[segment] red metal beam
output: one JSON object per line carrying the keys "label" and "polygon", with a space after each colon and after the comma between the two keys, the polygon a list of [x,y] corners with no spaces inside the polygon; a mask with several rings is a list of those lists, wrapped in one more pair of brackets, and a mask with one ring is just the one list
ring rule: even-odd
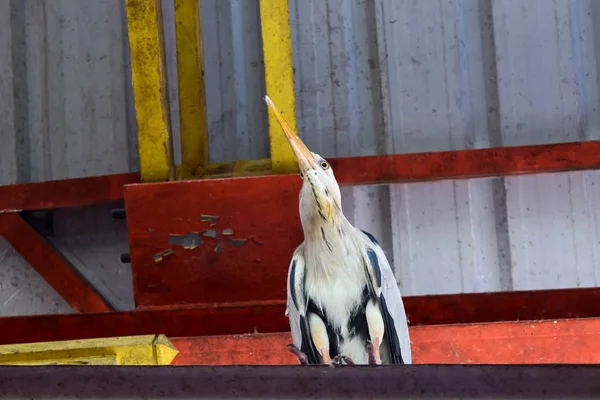
{"label": "red metal beam", "polygon": [[236,334],[258,332],[279,332],[283,326],[285,331],[290,327],[284,314],[285,306],[279,303],[254,304],[222,305],[218,307],[210,307],[174,310],[140,310],[123,312],[45,315],[17,317],[0,317],[0,344],[30,343],[34,342],[97,338],[164,333],[169,337],[179,337]]}
{"label": "red metal beam", "polygon": [[409,182],[448,179],[463,179],[494,176],[501,176],[592,169],[600,169],[600,141],[581,142],[479,149],[375,156],[340,158],[329,160],[341,185],[361,185],[378,183]]}
{"label": "red metal beam", "polygon": [[[452,151],[341,158],[333,158],[329,161],[335,170],[338,181],[343,185],[359,185],[392,182],[413,182],[444,179],[464,179],[482,177],[542,173],[600,168],[600,141],[582,142]],[[26,184],[0,186],[0,211],[31,210],[90,205],[122,199],[122,185],[141,182],[139,173],[120,174]]]}
{"label": "red metal beam", "polygon": [[[183,304],[248,301],[285,300],[287,271],[294,248],[304,239],[298,215],[298,194],[302,179],[293,175],[279,175],[265,178],[239,178],[129,185],[125,188],[135,299],[138,307],[175,306]],[[435,296],[419,300],[407,299],[406,307],[411,321],[416,324],[462,323],[537,318],[563,318],[583,316],[576,313],[597,313],[600,308],[600,289],[576,290],[548,291]],[[219,232],[222,252],[215,252],[219,239],[201,236],[204,244],[189,250],[168,243],[169,235],[203,231],[214,230]],[[221,233],[224,228],[231,228],[236,238],[256,237],[263,245],[249,241],[240,247],[231,245]],[[152,258],[169,247],[175,252],[157,263]],[[218,222],[202,222],[200,218],[204,214],[220,216]]]}
{"label": "red metal beam", "polygon": [[140,182],[140,173],[126,173],[124,174],[107,175],[91,177],[23,184],[0,186],[0,212],[30,210],[50,209],[91,205],[121,200],[123,199],[123,185]]}
{"label": "red metal beam", "polygon": [[76,273],[74,269],[66,259],[32,227],[16,213],[5,213],[0,215],[0,233],[27,262],[78,312],[102,312],[112,310]]}
{"label": "red metal beam", "polygon": [[[268,302],[229,304],[189,308],[141,310],[123,312],[13,317],[0,318],[0,344],[23,343],[44,341],[78,339],[163,333],[170,337],[183,337],[242,334],[255,332],[266,333],[285,332],[289,330],[289,323],[285,314],[285,301]],[[522,292],[406,297],[405,303],[411,326],[481,323],[505,321],[547,320],[573,318],[600,318],[600,289],[572,289],[532,292]]]}
{"label": "red metal beam", "polygon": [[[577,364],[600,363],[600,319],[581,319],[538,322],[524,321],[486,324],[446,325],[415,327],[410,328],[411,347],[414,364],[542,364],[562,363]],[[297,358],[287,351],[287,344],[292,343],[291,334],[286,333],[178,338],[169,338],[180,352],[173,361],[173,365],[224,365],[239,364],[262,365],[298,365]]]}

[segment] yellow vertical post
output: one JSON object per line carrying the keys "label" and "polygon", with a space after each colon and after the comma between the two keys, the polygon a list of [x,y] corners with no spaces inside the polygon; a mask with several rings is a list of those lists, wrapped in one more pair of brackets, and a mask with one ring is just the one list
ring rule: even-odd
{"label": "yellow vertical post", "polygon": [[208,167],[209,156],[207,115],[206,108],[206,93],[204,73],[204,60],[202,36],[202,25],[200,0],[175,0],[176,44],[178,63],[178,77],[182,165],[181,171],[184,179],[202,177]]}
{"label": "yellow vertical post", "polygon": [[[291,37],[288,4],[288,0],[260,0],[260,10],[265,70],[266,93],[277,105],[281,113],[288,122],[293,131],[296,132],[295,101],[293,71]],[[273,173],[294,173],[298,171],[298,166],[290,146],[274,114],[269,112],[269,132],[272,167]]]}
{"label": "yellow vertical post", "polygon": [[141,176],[143,181],[158,181],[173,180],[175,176],[175,169],[173,157],[167,84],[161,4],[161,0],[126,0],[127,16],[131,58],[132,79],[137,126]]}

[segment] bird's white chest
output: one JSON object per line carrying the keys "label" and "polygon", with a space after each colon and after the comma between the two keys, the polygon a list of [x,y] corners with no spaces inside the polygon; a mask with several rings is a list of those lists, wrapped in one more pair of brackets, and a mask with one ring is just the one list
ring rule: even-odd
{"label": "bird's white chest", "polygon": [[[318,307],[323,310],[328,320],[335,328],[339,328],[343,337],[347,335],[348,321],[353,310],[359,305],[366,282],[364,270],[358,254],[349,257],[346,253],[345,257],[337,257],[337,260],[322,260],[325,262],[335,263],[335,265],[329,264],[330,268],[327,269],[327,274],[321,271],[309,270],[306,275],[305,288],[307,294]],[[338,260],[344,260],[344,263],[334,262]]]}

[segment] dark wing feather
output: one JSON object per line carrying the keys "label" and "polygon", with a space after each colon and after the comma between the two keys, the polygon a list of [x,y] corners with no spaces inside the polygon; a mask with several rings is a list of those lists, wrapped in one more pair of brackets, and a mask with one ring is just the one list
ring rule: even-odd
{"label": "dark wing feather", "polygon": [[303,245],[300,245],[294,252],[288,273],[287,298],[287,307],[286,314],[289,318],[291,331],[294,344],[306,355],[310,364],[319,364],[319,358],[315,350],[310,332],[310,328],[306,316],[307,303],[304,288],[304,281],[305,263],[303,255]]}
{"label": "dark wing feather", "polygon": [[367,255],[367,271],[370,278],[371,285],[379,301],[380,308],[383,316],[385,332],[384,339],[390,352],[389,359],[392,364],[412,364],[412,359],[407,320],[399,288],[391,267],[383,251],[373,236],[365,231],[362,231],[368,243],[366,251]]}

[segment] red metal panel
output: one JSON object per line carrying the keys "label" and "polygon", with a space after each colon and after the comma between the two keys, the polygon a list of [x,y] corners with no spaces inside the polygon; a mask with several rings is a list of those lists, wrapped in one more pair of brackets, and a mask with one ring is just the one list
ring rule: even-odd
{"label": "red metal panel", "polygon": [[[183,304],[267,300],[285,300],[287,271],[293,250],[303,239],[298,213],[298,193],[301,183],[301,179],[293,174],[265,177],[238,178],[129,185],[125,187],[129,235],[136,304],[142,308]],[[540,291],[429,296],[407,298],[405,304],[410,321],[415,325],[424,324],[460,323],[543,318],[566,318],[596,315],[600,307],[600,289],[573,289],[556,291]],[[240,247],[232,246],[221,233],[222,252],[214,252],[218,239],[203,237],[204,244],[190,250],[168,244],[169,234],[182,234],[210,229],[221,231],[226,228],[232,228],[235,237],[245,238],[253,234],[263,245],[250,241]],[[171,247],[175,252],[156,264],[153,256]],[[199,219],[204,213],[221,217],[214,226]]]}
{"label": "red metal panel", "polygon": [[107,175],[91,177],[23,184],[0,186],[0,211],[14,211],[48,209],[91,205],[119,200],[123,200],[123,185],[140,182],[140,173],[126,173],[124,174]]}
{"label": "red metal panel", "polygon": [[466,150],[377,156],[340,158],[329,160],[338,181],[342,185],[358,185],[391,182],[412,182],[445,179],[460,179],[493,176],[515,175],[600,168],[600,141],[581,142]]}
{"label": "red metal panel", "polygon": [[[125,190],[127,220],[136,305],[143,306],[284,299],[288,265],[294,249],[304,239],[298,213],[298,195],[302,180],[296,175],[280,175],[267,177],[238,178],[128,185]],[[168,244],[169,234],[198,233],[205,230],[219,230],[218,238],[201,236],[204,244],[190,250]],[[251,240],[238,247],[231,244],[228,238],[243,239],[253,236],[259,243]],[[174,254],[167,256],[160,262],[155,262],[152,257],[170,248],[174,248]],[[219,216],[218,222],[201,222],[201,215]],[[228,237],[221,234],[222,229],[232,229],[234,234]],[[215,251],[220,240],[221,252]]]}
{"label": "red metal panel", "polygon": [[[540,322],[523,321],[503,323],[429,326],[410,328],[411,344],[414,364],[539,364],[566,363],[575,364],[600,363],[600,319],[581,319]],[[297,359],[287,351],[287,344],[292,342],[291,335],[287,333],[204,337],[169,338],[180,352],[173,361],[173,365],[228,365],[232,364],[275,365],[298,365]]]}
{"label": "red metal panel", "polygon": [[18,214],[12,213],[0,214],[0,233],[43,278],[78,312],[102,312],[112,310],[75,272],[74,268],[41,236],[25,221]]}

